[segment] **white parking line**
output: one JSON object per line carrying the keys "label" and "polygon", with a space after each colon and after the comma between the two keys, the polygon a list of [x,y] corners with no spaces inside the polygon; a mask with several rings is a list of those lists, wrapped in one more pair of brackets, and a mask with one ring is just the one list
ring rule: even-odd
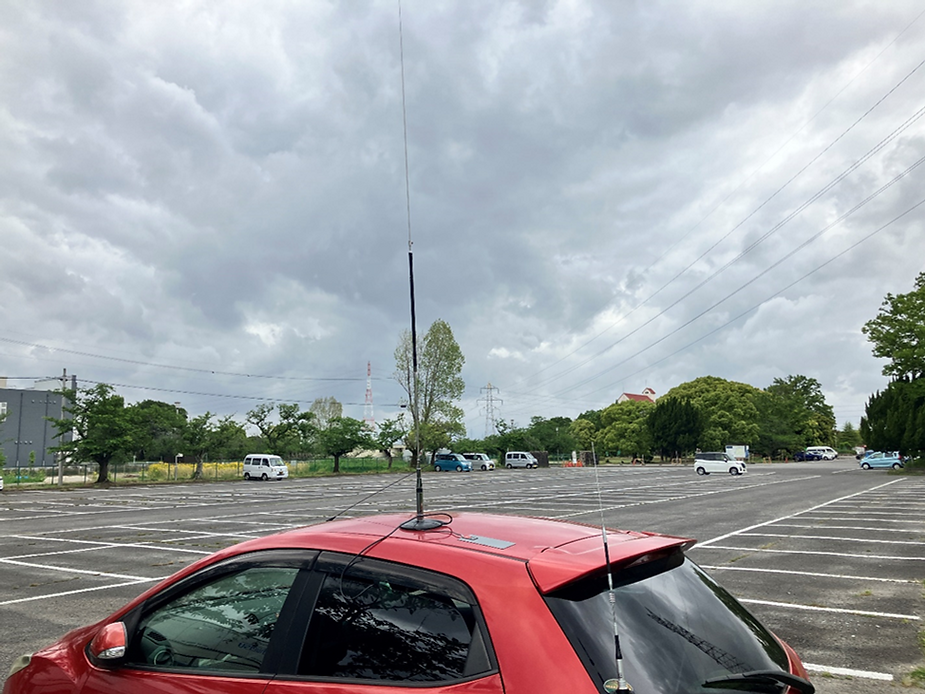
{"label": "white parking line", "polygon": [[698,543],[698,547],[704,547],[736,535],[770,525],[799,516],[806,513],[810,513],[817,510],[844,500],[856,497],[891,485],[903,480],[897,479],[869,489],[842,497],[798,512],[768,521],[750,526]]}
{"label": "white parking line", "polygon": [[914,584],[918,584],[919,581],[912,579],[903,579],[861,576],[798,571],[778,569],[771,569],[735,566],[730,566],[708,565],[700,564],[701,568],[711,571],[721,570],[763,573],[771,573],[813,577],[824,578],[845,579],[855,581],[869,581]]}
{"label": "white parking line", "polygon": [[755,532],[742,532],[739,536],[766,537],[776,537],[792,539],[810,539],[834,541],[846,541],[856,543],[860,542],[878,544],[917,545],[925,545],[924,541],[896,540],[889,540],[869,538],[860,538],[808,535],[804,534],[794,534]]}
{"label": "white parking line", "polygon": [[214,553],[209,551],[205,551],[151,544],[147,543],[119,543],[72,539],[68,539],[38,536],[30,536],[10,535],[9,537],[20,539],[33,540],[41,540],[51,542],[62,542],[80,544],[86,544],[111,548],[141,548],[154,550],[197,554],[202,555],[208,555]]}
{"label": "white parking line", "polygon": [[751,553],[758,552],[810,555],[843,557],[846,558],[875,559],[905,561],[920,561],[925,560],[925,557],[908,557],[884,555],[860,554],[819,551],[799,550],[784,550],[765,548],[741,547],[712,545],[708,547],[700,547],[700,549],[712,549],[742,551]]}
{"label": "white parking line", "polygon": [[9,559],[0,559],[0,563],[48,570],[97,576],[112,578],[127,579],[137,581],[148,580],[144,577],[111,573],[94,570],[85,570],[68,567],[64,567],[27,562]]}
{"label": "white parking line", "polygon": [[886,681],[891,681],[895,678],[891,674],[885,673],[844,668],[804,663],[806,670],[812,672],[826,673],[834,675],[838,675]]}
{"label": "white parking line", "polygon": [[913,615],[857,610],[844,608],[830,608],[811,605],[807,605],[752,599],[738,598],[739,602],[751,604],[755,604],[793,609],[856,615],[918,621],[921,619],[919,616]]}
{"label": "white parking line", "polygon": [[[921,534],[922,529],[891,528],[875,527],[842,526],[838,525],[808,525],[798,524],[782,523],[774,527],[781,527],[811,529],[821,529],[832,530],[836,529],[843,530],[866,531],[871,532],[914,533]],[[856,538],[860,540],[864,538]]]}
{"label": "white parking line", "polygon": [[154,578],[135,580],[126,582],[66,591],[50,594],[46,594],[4,601],[0,602],[0,606],[3,606],[46,599],[63,597],[82,593],[93,592],[128,586],[161,581],[163,577]]}

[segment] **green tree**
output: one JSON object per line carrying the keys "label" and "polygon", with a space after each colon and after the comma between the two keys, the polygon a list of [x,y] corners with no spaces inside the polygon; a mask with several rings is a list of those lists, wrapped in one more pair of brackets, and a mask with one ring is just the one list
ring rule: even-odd
{"label": "green tree", "polygon": [[[406,438],[406,444],[413,454],[412,461],[416,461],[423,450],[429,450],[435,453],[437,449],[448,446],[454,437],[462,436],[465,432],[462,409],[455,404],[463,395],[465,387],[461,374],[465,359],[449,325],[444,321],[438,319],[431,325],[419,346],[417,364],[417,378],[415,384],[412,337],[410,331],[403,331],[395,352],[396,369],[393,375],[407,395],[412,415],[411,427]],[[416,449],[418,435],[421,449]]]}
{"label": "green tree", "polygon": [[132,454],[141,460],[173,460],[176,454],[183,451],[184,432],[187,422],[187,412],[173,404],[152,400],[145,400],[125,408],[131,423],[132,435]]}
{"label": "green tree", "polygon": [[757,442],[760,434],[759,415],[757,404],[761,391],[750,385],[711,376],[698,378],[675,387],[662,397],[669,399],[674,398],[687,399],[698,409],[703,419],[703,429],[697,445],[704,450],[723,450],[726,444],[740,444],[752,446]]}
{"label": "green tree", "polygon": [[217,421],[212,433],[209,454],[212,460],[242,460],[248,452],[253,452],[244,426],[235,420],[230,414]]}
{"label": "green tree", "polygon": [[277,408],[278,412],[277,422],[271,419],[274,408],[271,404],[261,404],[248,412],[245,420],[257,428],[269,453],[288,458],[307,449],[316,432],[313,422],[314,416],[311,412],[301,412],[297,404],[288,404],[280,403]]}
{"label": "green tree", "polygon": [[647,422],[653,447],[663,459],[667,457],[677,457],[694,452],[703,431],[703,419],[698,409],[687,399],[663,396],[648,415]]}
{"label": "green tree", "polygon": [[873,353],[875,357],[885,358],[889,360],[882,370],[883,375],[912,380],[925,376],[925,272],[919,274],[914,283],[914,290],[906,294],[895,295],[887,294],[876,317],[865,324],[861,330],[873,344]]}
{"label": "green tree", "polygon": [[800,447],[815,445],[833,445],[836,441],[836,423],[833,408],[826,403],[819,381],[814,378],[798,375],[791,375],[784,379],[776,378],[765,390],[783,403],[789,425],[798,438]]}
{"label": "green tree", "polygon": [[630,454],[643,457],[648,456],[652,448],[652,439],[647,423],[648,416],[655,408],[655,402],[629,400],[622,403],[615,403],[604,409],[601,414],[602,429],[598,433],[597,444],[603,452]]}
{"label": "green tree", "polygon": [[862,441],[859,430],[850,421],[846,421],[841,430],[837,432],[837,442],[839,449],[844,450],[854,448],[861,445]]}
{"label": "green tree", "polygon": [[597,434],[597,428],[591,419],[587,418],[582,415],[571,423],[570,428],[570,434],[574,439],[582,450],[590,450]]}
{"label": "green tree", "polygon": [[314,415],[314,423],[317,428],[321,430],[326,429],[331,420],[335,418],[343,416],[343,408],[341,403],[333,397],[325,397],[315,399],[308,410]]}
{"label": "green tree", "polygon": [[376,449],[386,455],[388,463],[388,469],[392,469],[393,457],[392,452],[395,442],[403,438],[407,432],[403,417],[399,417],[388,419],[378,423],[374,439]]}
{"label": "green tree", "polygon": [[359,448],[369,449],[375,447],[375,442],[368,428],[364,422],[347,417],[334,417],[328,422],[328,426],[320,431],[318,435],[318,441],[325,454],[334,457],[334,467],[333,472],[336,474],[340,472],[340,458],[344,455]]}
{"label": "green tree", "polygon": [[780,457],[789,456],[805,447],[802,435],[796,433],[794,426],[796,420],[791,404],[774,394],[764,391],[757,397],[756,404],[758,411],[760,431],[757,442],[751,444],[751,452],[757,455],[771,457]]}
{"label": "green tree", "polygon": [[896,450],[905,453],[921,455],[925,450],[925,377],[913,380],[900,379],[890,383],[886,389],[871,396],[867,404],[865,417],[861,420],[861,435],[870,448],[877,450],[890,451]]}
{"label": "green tree", "polygon": [[196,465],[193,474],[193,479],[203,479],[203,460],[207,455],[214,442],[214,426],[211,421],[214,415],[208,411],[202,415],[190,419],[184,432],[184,443],[188,457],[192,457]]}
{"label": "green tree", "polygon": [[92,461],[98,464],[98,484],[108,482],[108,471],[110,463],[127,455],[132,449],[132,421],[122,396],[116,395],[110,385],[98,384],[87,390],[76,390],[67,389],[60,391],[65,399],[64,412],[71,416],[67,418],[48,418],[57,432],[56,437],[61,438],[73,433],[72,440],[64,442],[52,449],[70,457],[77,462]]}

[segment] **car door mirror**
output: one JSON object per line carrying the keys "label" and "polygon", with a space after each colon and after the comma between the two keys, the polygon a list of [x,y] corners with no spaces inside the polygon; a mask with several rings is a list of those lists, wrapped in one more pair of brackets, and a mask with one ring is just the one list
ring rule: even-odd
{"label": "car door mirror", "polygon": [[111,667],[117,664],[124,658],[127,648],[127,632],[124,622],[115,622],[106,625],[99,630],[88,646],[88,654],[94,664],[104,667]]}

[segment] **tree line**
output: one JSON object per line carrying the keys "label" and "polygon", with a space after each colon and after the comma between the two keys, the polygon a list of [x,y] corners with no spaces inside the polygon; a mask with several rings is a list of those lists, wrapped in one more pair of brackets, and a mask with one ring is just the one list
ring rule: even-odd
{"label": "tree line", "polygon": [[[380,423],[376,430],[342,414],[342,406],[333,398],[318,398],[306,412],[296,404],[260,404],[247,413],[243,425],[229,416],[218,418],[210,412],[192,418],[179,406],[151,400],[129,405],[105,383],[82,391],[65,391],[67,419],[51,419],[63,440],[72,430],[75,436],[56,448],[74,460],[99,463],[99,481],[106,481],[109,463],[132,459],[171,460],[182,451],[185,461],[197,463],[196,474],[201,477],[203,461],[238,459],[258,449],[290,459],[323,455],[333,457],[338,472],[340,457],[358,448],[382,451],[391,459],[392,446],[400,440],[412,452],[412,460],[441,448],[486,453],[499,458],[508,450],[544,451],[559,456],[593,448],[602,455],[681,457],[699,450],[722,450],[726,444],[747,445],[755,456],[784,457],[811,445],[829,445],[843,449],[862,443],[879,450],[896,450],[920,456],[925,449],[925,271],[916,278],[913,292],[894,296],[888,293],[877,316],[861,329],[873,345],[873,355],[888,360],[882,372],[892,379],[887,388],[870,397],[858,430],[847,422],[840,431],[817,379],[798,374],[775,379],[765,389],[706,375],[675,387],[655,402],[632,400],[585,412],[574,419],[533,417],[525,428],[505,421],[496,422],[496,432],[482,439],[465,439],[464,413],[458,404],[466,387],[460,373],[466,361],[448,323],[437,319],[421,340],[416,354],[410,332],[402,332],[396,349],[394,377],[406,393],[405,414]],[[245,423],[259,432],[249,436]]]}

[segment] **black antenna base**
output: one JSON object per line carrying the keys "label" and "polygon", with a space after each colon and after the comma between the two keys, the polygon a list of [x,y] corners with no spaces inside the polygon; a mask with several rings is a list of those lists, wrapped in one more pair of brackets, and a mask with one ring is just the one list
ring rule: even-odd
{"label": "black antenna base", "polygon": [[420,516],[417,516],[401,524],[399,527],[404,530],[417,531],[421,531],[432,530],[446,525],[446,522],[437,519]]}

